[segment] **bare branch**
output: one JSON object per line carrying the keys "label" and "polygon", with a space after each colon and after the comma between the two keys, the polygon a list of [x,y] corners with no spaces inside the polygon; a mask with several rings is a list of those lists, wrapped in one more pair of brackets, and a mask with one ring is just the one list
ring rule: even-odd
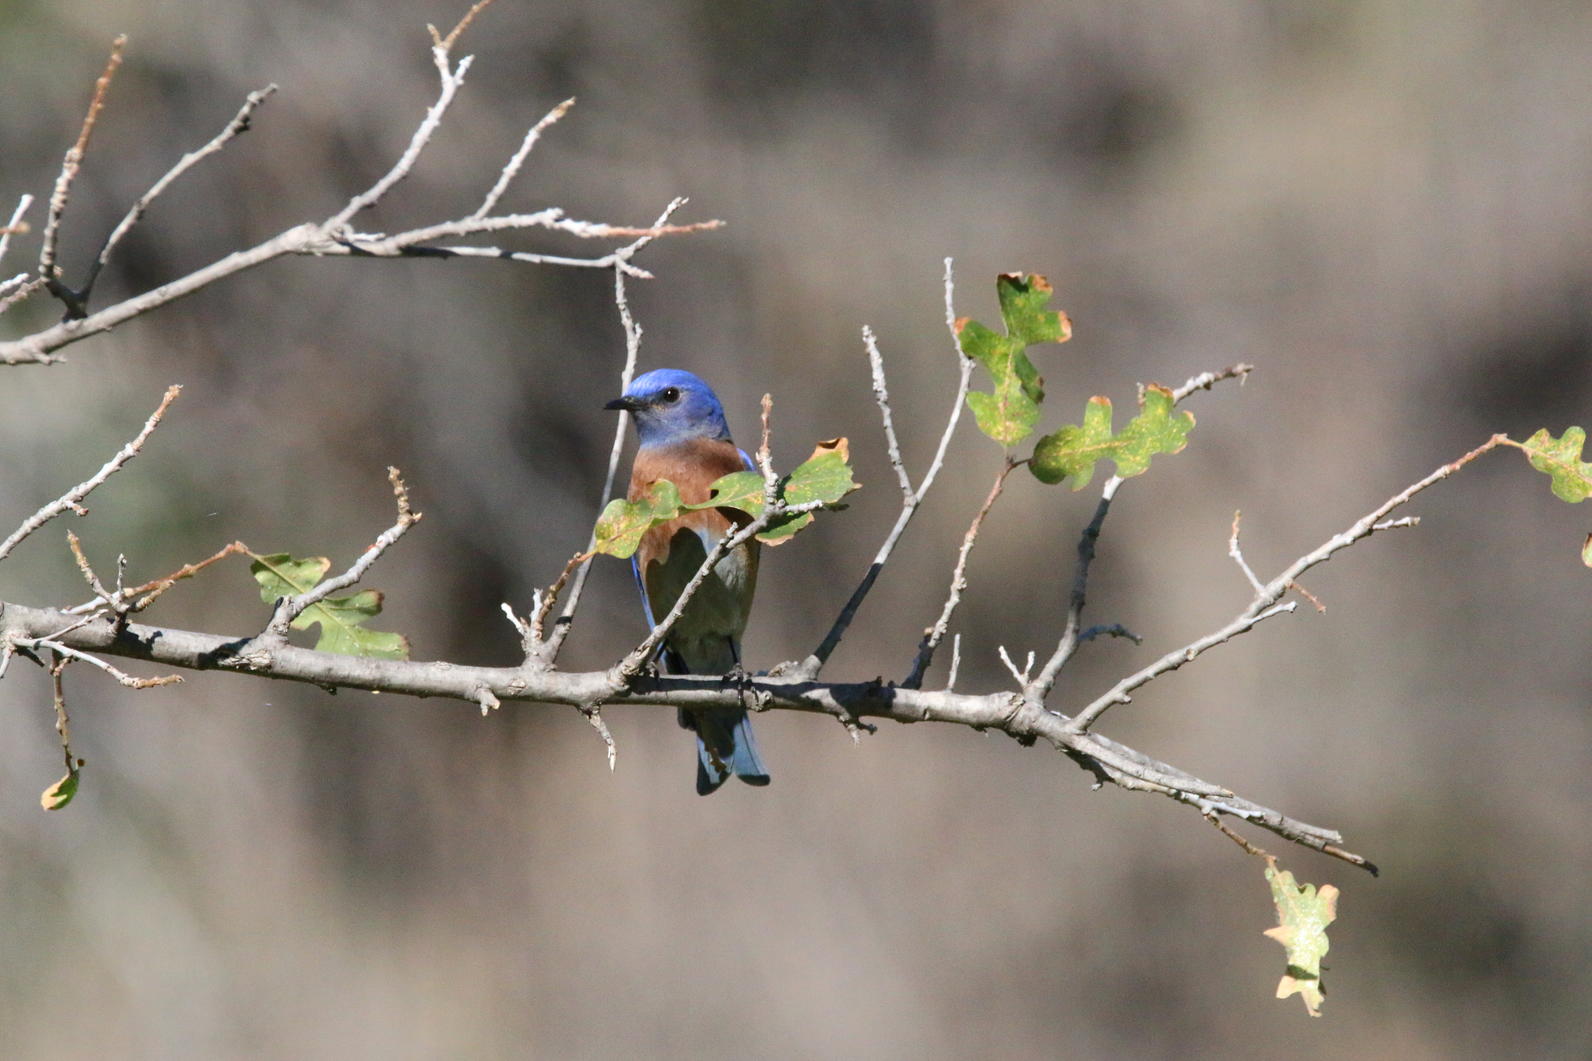
{"label": "bare branch", "polygon": [[475,8],[444,41],[436,41],[432,55],[439,71],[440,83],[439,94],[412,135],[408,144],[392,167],[370,187],[352,197],[339,212],[326,220],[321,227],[323,231],[334,236],[339,235],[352,217],[375,204],[393,187],[407,176],[448,110],[474,59],[468,55],[450,70],[448,50],[456,36],[473,16]]}
{"label": "bare branch", "polygon": [[304,593],[282,599],[277,605],[262,637],[270,641],[284,641],[293,621],[310,607],[324,600],[332,594],[356,584],[383,553],[394,544],[423,516],[412,511],[405,486],[397,468],[388,467],[388,477],[393,489],[398,514],[396,522],[379,536],[354,564],[340,575],[324,580]]}
{"label": "bare branch", "polygon": [[[630,263],[635,253],[656,237],[716,229],[718,221],[640,228],[565,218],[561,209],[487,217],[480,210],[470,216],[394,234],[351,232],[348,222],[362,210],[376,203],[407,175],[434,134],[463,81],[470,58],[450,69],[447,53],[456,36],[486,4],[478,2],[445,39],[434,33],[433,57],[441,79],[438,94],[393,167],[367,189],[353,196],[340,211],[320,223],[301,223],[256,246],[233,253],[174,281],[89,314],[80,296],[60,283],[54,262],[55,230],[59,221],[53,204],[64,204],[76,163],[71,151],[52,203],[52,221],[40,270],[40,282],[68,304],[68,320],[20,339],[0,342],[0,364],[52,364],[61,359],[53,352],[183,297],[217,281],[288,254],[390,258],[473,256],[568,266],[611,268],[644,278],[650,275]],[[589,239],[633,238],[632,245],[591,259],[467,245],[433,246],[432,242],[493,232],[526,230],[536,228],[558,231]],[[187,168],[244,129],[257,97],[262,100],[269,89],[251,96],[234,122],[211,144],[183,160],[134,207],[100,253],[105,259],[155,194]],[[39,285],[26,284],[0,298],[0,312],[36,291]],[[91,284],[104,262],[97,259],[89,278]],[[89,121],[79,142],[85,145]]]}
{"label": "bare branch", "polygon": [[553,108],[528,131],[519,148],[504,167],[494,185],[478,208],[470,215],[473,220],[488,216],[496,206],[510,183],[518,173],[525,160],[545,129],[558,121],[577,102],[572,96]]}
{"label": "bare branch", "polygon": [[1295,610],[1295,603],[1276,603],[1292,588],[1296,588],[1298,577],[1315,566],[1325,562],[1339,551],[1375,533],[1379,528],[1408,525],[1401,521],[1383,522],[1387,514],[1427,488],[1448,477],[1483,454],[1512,440],[1500,434],[1453,462],[1441,466],[1427,476],[1401,491],[1349,527],[1293,562],[1281,573],[1260,588],[1252,602],[1239,615],[1219,629],[1167,654],[1157,661],[1122,680],[1079,712],[1068,725],[1069,730],[1083,732],[1115,704],[1130,702],[1131,692],[1159,676],[1177,669],[1209,649],[1247,631],[1271,616]]}
{"label": "bare branch", "polygon": [[[0,604],[0,644],[24,642],[47,633],[62,645],[88,652],[145,660],[185,669],[218,670],[333,687],[373,689],[400,694],[449,697],[478,708],[484,688],[500,701],[545,702],[586,708],[599,703],[647,705],[670,709],[744,706],[745,697],[755,698],[759,709],[798,710],[841,718],[888,718],[904,723],[933,721],[1004,731],[1023,743],[1042,739],[1087,769],[1101,783],[1168,796],[1199,810],[1239,818],[1300,844],[1359,865],[1366,860],[1341,849],[1342,837],[1334,830],[1301,822],[1095,733],[1071,733],[1067,718],[1008,692],[975,695],[906,689],[877,682],[823,683],[800,677],[755,676],[740,688],[727,688],[717,678],[637,675],[625,686],[616,686],[613,671],[559,672],[528,665],[496,668],[342,655],[284,644],[257,651],[252,639],[130,624],[119,629],[108,616],[77,618],[55,610]],[[57,631],[77,624],[68,634]]]}
{"label": "bare branch", "polygon": [[119,243],[143,217],[154,200],[182,175],[209,156],[220,151],[235,137],[250,130],[253,112],[279,89],[275,83],[248,94],[243,105],[226,127],[203,146],[186,154],[137,200],[107,238],[91,267],[78,294],[79,299],[86,305],[98,276]]}
{"label": "bare branch", "polygon": [[1112,706],[1131,702],[1131,692],[1156,678],[1182,667],[1210,649],[1248,631],[1267,618],[1296,610],[1297,605],[1291,601],[1255,610],[1247,609],[1237,617],[1218,629],[1199,638],[1185,646],[1169,652],[1153,663],[1118,682],[1112,689],[1092,702],[1073,719],[1071,725],[1084,731],[1102,714]]}
{"label": "bare branch", "polygon": [[[71,186],[79,171],[92,133],[104,104],[109,87],[122,60],[122,52],[127,40],[126,35],[120,35],[113,40],[105,68],[95,84],[92,98],[76,141],[66,153],[51,196],[38,264],[39,275],[48,283],[52,283],[60,276],[56,260],[60,224],[70,199]],[[75,307],[68,301],[69,311]]]}
{"label": "bare branch", "polygon": [[139,434],[116,454],[93,476],[74,487],[30,516],[13,534],[0,544],[0,560],[4,559],[18,544],[51,519],[69,509],[79,515],[87,514],[81,502],[89,493],[103,483],[138,453],[147,439],[159,424],[166,410],[182,390],[181,385],[172,385],[167,390],[156,410],[150,416]]}
{"label": "bare branch", "polygon": [[1124,480],[1114,474],[1104,485],[1095,513],[1079,538],[1074,576],[1063,633],[1057,647],[1034,682],[1027,686],[1024,693],[1031,699],[1042,701],[1053,687],[1060,672],[1086,639],[1080,634],[1082,615],[1087,599],[1087,583],[1101,530],[1116,492]]}

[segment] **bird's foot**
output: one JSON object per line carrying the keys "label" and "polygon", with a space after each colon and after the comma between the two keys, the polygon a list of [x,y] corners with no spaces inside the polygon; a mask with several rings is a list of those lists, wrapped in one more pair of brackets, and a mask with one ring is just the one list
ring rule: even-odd
{"label": "bird's foot", "polygon": [[731,686],[737,690],[742,707],[748,707],[748,699],[753,690],[753,677],[744,667],[738,659],[731,668],[720,678],[723,683]]}

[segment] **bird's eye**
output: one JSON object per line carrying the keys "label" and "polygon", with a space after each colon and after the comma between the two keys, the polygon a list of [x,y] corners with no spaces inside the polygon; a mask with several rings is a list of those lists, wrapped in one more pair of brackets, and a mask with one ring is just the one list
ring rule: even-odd
{"label": "bird's eye", "polygon": [[679,400],[680,394],[679,389],[671,386],[664,389],[660,394],[661,400],[667,403],[673,403]]}

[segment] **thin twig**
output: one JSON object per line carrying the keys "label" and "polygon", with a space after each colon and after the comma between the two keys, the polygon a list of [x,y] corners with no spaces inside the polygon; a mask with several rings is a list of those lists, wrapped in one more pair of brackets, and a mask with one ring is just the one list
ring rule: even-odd
{"label": "thin twig", "polygon": [[[4,314],[14,305],[26,300],[38,291],[48,286],[46,279],[35,276],[0,299],[0,314]],[[0,357],[0,364],[8,363]]]}
{"label": "thin twig", "polygon": [[1243,556],[1239,540],[1240,534],[1241,510],[1235,510],[1229,541],[1229,555],[1240,568],[1257,595],[1263,594],[1265,588]]}
{"label": "thin twig", "polygon": [[1231,840],[1248,854],[1265,858],[1272,857],[1265,851],[1254,845],[1240,834],[1233,830],[1222,821],[1220,815],[1214,809],[1203,813],[1203,817],[1225,836]]}
{"label": "thin twig", "polygon": [[448,48],[466,23],[462,21],[444,42],[438,40],[432,52],[441,77],[439,94],[412,135],[408,144],[392,167],[367,189],[353,196],[340,211],[326,220],[321,227],[326,233],[339,234],[356,214],[374,205],[394,186],[408,176],[419,156],[432,137],[462,84],[466,74],[473,61],[473,56],[467,56],[451,69],[447,57]]}
{"label": "thin twig", "polygon": [[20,197],[18,203],[9,220],[0,231],[0,262],[4,259],[9,247],[9,242],[12,235],[28,232],[28,227],[23,220],[26,211],[30,208],[33,201],[33,195],[24,193]]}
{"label": "thin twig", "polygon": [[953,636],[952,657],[945,688],[947,692],[953,691],[957,679],[960,665],[960,632]]}
{"label": "thin twig", "polygon": [[103,603],[119,616],[125,615],[128,609],[120,586],[115,590],[108,590],[102,583],[82,550],[80,541],[75,533],[68,529],[67,539],[77,567],[92,591],[96,596],[95,604]]}
{"label": "thin twig", "polygon": [[1222,369],[1203,372],[1191,378],[1172,392],[1173,403],[1178,404],[1196,390],[1211,390],[1216,383],[1235,378],[1239,379],[1241,387],[1247,380],[1247,375],[1254,370],[1254,366],[1246,363],[1237,363]]}
{"label": "thin twig", "polygon": [[513,626],[519,636],[526,660],[529,661],[536,653],[539,643],[528,620],[518,616],[508,602],[503,602],[500,606],[501,610]]}
{"label": "thin twig", "polygon": [[[251,550],[242,541],[234,541],[203,560],[186,564],[169,574],[126,589],[123,595],[129,602],[127,612],[136,613],[148,608],[151,604],[180,581],[190,578],[211,565],[229,556],[250,554]],[[81,614],[94,611],[104,603],[97,598],[65,609],[70,614]]]}
{"label": "thin twig", "polygon": [[892,416],[882,355],[871,327],[865,325],[862,329],[862,336],[869,359],[873,393],[880,412],[886,440],[888,458],[896,474],[904,500],[903,505],[914,505],[918,498],[904,464]]}
{"label": "thin twig", "polygon": [[[60,225],[68,204],[72,184],[78,174],[92,133],[104,104],[109,87],[122,61],[122,53],[127,40],[126,35],[120,35],[113,40],[109,57],[102,73],[95,83],[93,95],[76,141],[66,153],[51,196],[41,247],[38,268],[39,276],[53,285],[60,273],[56,261]],[[74,307],[69,300],[69,311]]]}
{"label": "thin twig", "polygon": [[248,547],[242,541],[233,541],[209,557],[194,563],[186,564],[170,574],[126,590],[128,596],[144,594],[130,605],[129,611],[136,613],[146,608],[178,582],[190,578],[211,565],[229,556],[249,553]]}
{"label": "thin twig", "polygon": [[435,49],[444,54],[448,53],[461,34],[474,20],[479,13],[494,2],[494,0],[477,0],[461,19],[445,37],[440,36],[434,26],[428,25],[427,29],[431,35]]}
{"label": "thin twig", "polygon": [[577,102],[572,96],[556,106],[530,128],[518,149],[501,171],[497,180],[480,205],[470,216],[477,219],[487,216],[494,209],[509,185],[521,168],[525,160],[545,129],[558,121]]}
{"label": "thin twig", "polygon": [[1019,671],[1004,645],[999,645],[998,650],[998,655],[1019,686],[1026,686],[1031,679],[1032,668],[1035,662],[1035,653],[1029,652],[1025,667]]}
{"label": "thin twig", "polygon": [[574,571],[592,559],[592,554],[588,552],[574,554],[555,581],[544,591],[536,591],[533,598],[533,615],[530,625],[530,631],[535,643],[543,642],[546,621],[558,599],[560,593]]}
{"label": "thin twig", "polygon": [[917,487],[911,490],[903,464],[899,463],[899,448],[895,444],[893,424],[889,409],[882,356],[877,356],[877,348],[869,344],[870,364],[876,383],[876,396],[883,395],[881,405],[888,445],[892,447],[892,461],[903,484],[903,505],[894,525],[877,552],[868,569],[817,649],[800,665],[799,673],[815,679],[837,647],[939,473],[965,403],[975,362],[961,351],[957,334],[954,306],[953,260],[949,257],[944,260],[944,291],[946,323],[959,364],[959,379],[949,415],[934,456]]}
{"label": "thin twig", "polygon": [[340,575],[325,580],[303,593],[279,601],[262,636],[277,641],[284,641],[291,625],[305,610],[324,600],[332,594],[356,584],[387,549],[397,542],[423,515],[411,509],[406,487],[396,467],[388,467],[388,477],[393,489],[397,511],[397,521],[373,542],[353,565]]}
{"label": "thin twig", "polygon": [[166,392],[156,409],[147,420],[139,434],[116,454],[93,476],[74,487],[30,516],[10,537],[0,544],[0,560],[4,559],[18,544],[51,519],[68,510],[84,516],[87,511],[80,503],[90,492],[102,484],[139,452],[145,441],[160,423],[165,411],[182,390],[181,385],[172,385]]}
{"label": "thin twig", "polygon": [[601,714],[600,705],[594,705],[588,708],[583,708],[582,713],[604,742],[609,766],[611,773],[616,769],[617,749],[615,739]]}
{"label": "thin twig", "polygon": [[87,652],[70,647],[58,641],[45,638],[31,639],[17,639],[13,641],[18,647],[41,648],[47,649],[61,656],[83,661],[105,672],[125,687],[142,690],[180,683],[184,681],[181,675],[172,674],[149,678],[138,678],[130,675],[104,660]]}
{"label": "thin twig", "polygon": [[201,147],[184,155],[137,200],[107,238],[91,267],[77,295],[86,306],[99,275],[119,243],[142,218],[154,200],[182,175],[209,156],[220,151],[234,138],[250,129],[253,112],[279,89],[274,83],[248,94],[244,103],[224,129]]}
{"label": "thin twig", "polygon": [[52,681],[53,703],[56,718],[55,727],[60,739],[65,764],[69,775],[81,765],[74,756],[70,747],[70,724],[65,702],[63,682],[63,673],[70,660],[67,654],[59,654],[49,669]]}
{"label": "thin twig", "polygon": [[903,688],[916,689],[921,688],[922,682],[937,647],[943,638],[967,584],[965,575],[968,558],[975,544],[984,520],[1000,495],[1011,471],[1021,463],[1007,456],[985,500],[972,521],[960,547],[947,596],[940,615],[935,624],[926,630],[919,646],[911,671],[901,684]]}

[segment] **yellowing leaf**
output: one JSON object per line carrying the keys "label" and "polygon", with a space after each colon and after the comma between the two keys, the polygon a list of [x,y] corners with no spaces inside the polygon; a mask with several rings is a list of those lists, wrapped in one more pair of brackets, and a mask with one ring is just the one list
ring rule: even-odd
{"label": "yellowing leaf", "polygon": [[1592,464],[1580,461],[1586,435],[1582,428],[1573,426],[1566,429],[1561,438],[1555,440],[1545,428],[1531,436],[1522,446],[1532,467],[1549,475],[1551,480],[1553,493],[1566,502],[1577,503],[1592,496]]}
{"label": "yellowing leaf", "polygon": [[1025,351],[1028,346],[1044,342],[1063,342],[1071,337],[1071,325],[1065,314],[1045,308],[1053,289],[1043,275],[1003,274],[997,278],[997,290],[1006,335],[1000,335],[979,322],[964,318],[955,322],[959,345],[965,355],[981,364],[988,372],[993,386],[990,392],[972,391],[966,398],[981,431],[1007,448],[1027,437],[1039,420],[1039,404],[1044,397],[1043,381]]}
{"label": "yellowing leaf", "polygon": [[1268,857],[1265,876],[1270,885],[1280,924],[1266,931],[1265,935],[1281,943],[1286,949],[1287,969],[1279,983],[1276,996],[1280,999],[1300,993],[1310,1016],[1319,1017],[1324,997],[1321,962],[1329,947],[1325,928],[1336,919],[1336,906],[1339,890],[1332,885],[1297,884],[1291,872],[1278,870],[1275,858]]}
{"label": "yellowing leaf", "polygon": [[[795,505],[822,502],[825,507],[835,507],[846,495],[860,487],[853,478],[849,460],[849,444],[847,438],[842,437],[819,442],[809,459],[792,471],[781,483],[781,495],[788,504]],[[815,513],[807,512],[778,519],[757,537],[772,547],[781,544],[813,521]]]}
{"label": "yellowing leaf", "polygon": [[1183,450],[1195,421],[1191,413],[1174,410],[1172,391],[1157,384],[1145,386],[1139,413],[1117,434],[1112,431],[1112,406],[1109,399],[1100,395],[1090,399],[1081,425],[1069,425],[1039,440],[1029,464],[1030,470],[1040,480],[1051,484],[1065,480],[1073,491],[1082,488],[1092,480],[1095,462],[1108,457],[1114,461],[1117,474],[1126,479],[1146,472],[1155,454],[1174,454]]}
{"label": "yellowing leaf", "polygon": [[[400,634],[366,629],[362,624],[381,613],[382,594],[375,590],[363,590],[344,597],[330,597],[305,609],[291,624],[294,629],[305,629],[320,624],[320,633],[315,646],[317,650],[349,655],[391,659],[407,659],[409,654],[408,640]],[[330,560],[324,557],[296,558],[286,553],[259,555],[252,553],[251,573],[261,588],[262,600],[273,605],[279,598],[302,595],[318,585],[330,568]]]}
{"label": "yellowing leaf", "polygon": [[44,790],[41,796],[41,805],[44,810],[56,810],[65,807],[73,798],[78,790],[80,773],[78,769],[73,768],[62,778]]}
{"label": "yellowing leaf", "polygon": [[645,533],[658,523],[674,518],[679,512],[681,505],[680,496],[674,484],[666,480],[658,480],[649,485],[647,494],[633,501],[617,498],[609,502],[596,523],[594,552],[607,554],[623,559],[633,555]]}

